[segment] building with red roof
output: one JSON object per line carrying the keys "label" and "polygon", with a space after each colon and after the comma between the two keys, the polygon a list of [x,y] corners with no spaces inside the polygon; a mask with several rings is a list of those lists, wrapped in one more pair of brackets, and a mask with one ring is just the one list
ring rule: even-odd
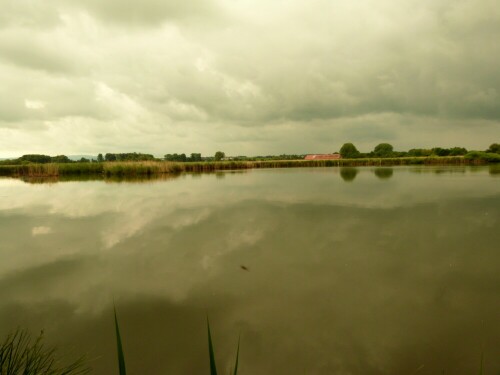
{"label": "building with red roof", "polygon": [[341,155],[337,153],[333,153],[335,154],[314,154],[306,155],[305,160],[336,160],[341,159]]}

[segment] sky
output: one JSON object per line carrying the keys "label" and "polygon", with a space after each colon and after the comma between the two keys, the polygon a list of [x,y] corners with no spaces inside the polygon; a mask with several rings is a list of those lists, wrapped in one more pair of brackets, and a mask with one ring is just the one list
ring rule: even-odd
{"label": "sky", "polygon": [[420,147],[463,147],[482,150],[500,139],[500,11],[497,0],[226,0],[0,0],[0,157],[16,157],[26,153],[63,154],[69,155],[135,151],[155,154],[199,152],[208,157],[220,149],[228,155],[262,155],[288,153],[326,153],[338,151],[344,142],[352,142],[362,151],[367,152],[380,142],[390,142],[397,151]]}

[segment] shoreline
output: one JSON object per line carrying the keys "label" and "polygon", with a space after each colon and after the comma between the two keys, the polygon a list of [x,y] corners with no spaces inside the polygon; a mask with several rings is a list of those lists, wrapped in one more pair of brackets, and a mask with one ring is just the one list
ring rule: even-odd
{"label": "shoreline", "polygon": [[195,172],[199,173],[232,170],[239,170],[271,168],[328,167],[388,166],[421,165],[425,166],[440,165],[485,165],[492,164],[485,160],[465,158],[461,156],[454,156],[450,157],[412,157],[390,158],[369,158],[326,160],[285,160],[198,162],[141,161],[127,162],[77,163],[56,163],[12,165],[0,165],[0,176],[11,177],[48,177],[71,176],[102,176],[106,177],[121,176],[138,176],[173,175],[185,172]]}

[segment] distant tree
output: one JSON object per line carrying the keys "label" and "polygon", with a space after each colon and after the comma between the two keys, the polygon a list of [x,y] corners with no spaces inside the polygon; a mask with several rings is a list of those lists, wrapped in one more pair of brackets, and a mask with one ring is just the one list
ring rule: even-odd
{"label": "distant tree", "polygon": [[432,150],[428,149],[410,149],[408,152],[408,156],[420,157],[425,156],[429,156],[432,154]]}
{"label": "distant tree", "polygon": [[29,154],[21,156],[18,160],[18,161],[22,162],[35,163],[50,163],[51,161],[51,157],[47,155],[33,154]]}
{"label": "distant tree", "polygon": [[221,160],[225,157],[225,153],[221,151],[217,151],[215,154],[214,158],[216,161],[220,161]]}
{"label": "distant tree", "polygon": [[496,153],[500,154],[500,144],[496,143],[494,143],[490,145],[490,147],[485,151],[491,153]]}
{"label": "distant tree", "polygon": [[51,162],[56,163],[69,163],[73,161],[66,156],[64,155],[56,155],[58,156],[51,157]]}
{"label": "distant tree", "polygon": [[115,160],[120,161],[141,161],[154,160],[154,156],[150,154],[146,154],[134,152],[132,153],[121,153],[113,154],[115,158]]}
{"label": "distant tree", "polygon": [[197,162],[202,161],[201,153],[191,153],[191,156],[189,161]]}
{"label": "distant tree", "polygon": [[437,156],[448,156],[450,154],[450,150],[449,149],[439,148],[441,147],[437,147],[432,149],[432,154],[436,155]]}
{"label": "distant tree", "polygon": [[454,156],[463,155],[467,154],[467,149],[460,147],[452,147],[454,148],[450,148],[449,153],[450,156]]}
{"label": "distant tree", "polygon": [[342,158],[358,158],[360,155],[360,153],[355,146],[351,143],[346,143],[341,147],[340,152]]}
{"label": "distant tree", "polygon": [[176,153],[172,154],[168,154],[164,155],[164,160],[168,161],[185,162],[187,161],[187,158],[185,154],[179,154]]}
{"label": "distant tree", "polygon": [[97,162],[103,162],[104,160],[102,153],[99,153],[97,157]]}
{"label": "distant tree", "polygon": [[105,161],[116,161],[116,155],[111,153],[106,153],[104,159],[105,157]]}
{"label": "distant tree", "polygon": [[393,155],[393,146],[387,143],[380,143],[382,144],[378,144],[374,149],[374,155],[378,157],[389,157]]}
{"label": "distant tree", "polygon": [[393,157],[405,157],[409,156],[408,153],[409,152],[403,151],[393,151],[392,156]]}
{"label": "distant tree", "polygon": [[90,161],[89,159],[82,157],[79,161],[79,162],[84,163],[89,163]]}

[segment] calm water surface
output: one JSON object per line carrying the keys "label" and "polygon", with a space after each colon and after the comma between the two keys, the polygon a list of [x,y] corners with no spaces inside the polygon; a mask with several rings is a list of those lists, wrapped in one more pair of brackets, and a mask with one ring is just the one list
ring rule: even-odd
{"label": "calm water surface", "polygon": [[246,172],[180,176],[174,179],[143,182],[78,181],[40,184],[0,178],[0,335],[20,325],[36,332],[44,328],[48,342],[59,345],[64,353],[87,354],[96,375],[117,374],[112,307],[114,297],[118,310],[129,374],[208,374],[206,313],[210,318],[220,370],[228,370],[241,332],[240,374],[442,374],[477,374],[482,350],[485,354],[485,374],[500,374],[500,176],[491,168],[404,168],[251,170]]}

